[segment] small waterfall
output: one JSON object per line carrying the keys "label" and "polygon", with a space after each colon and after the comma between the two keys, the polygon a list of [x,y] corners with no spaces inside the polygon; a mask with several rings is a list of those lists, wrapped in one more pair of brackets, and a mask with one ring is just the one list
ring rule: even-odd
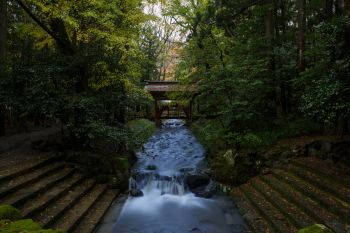
{"label": "small waterfall", "polygon": [[143,189],[146,195],[150,192],[155,189],[159,190],[161,194],[162,195],[166,194],[177,195],[181,196],[185,194],[185,192],[184,185],[179,183],[175,181],[157,180],[149,180],[146,187]]}
{"label": "small waterfall", "polygon": [[146,196],[149,193],[154,192],[154,190],[158,190],[159,191],[161,195],[169,194],[173,195],[177,195],[181,196],[185,194],[186,192],[184,183],[184,179],[183,175],[174,176],[172,177],[165,176],[161,176],[158,174],[154,174],[146,173],[144,174],[139,176],[139,180],[137,181],[132,177],[130,178],[129,183],[129,188],[130,190],[135,189],[141,189]]}
{"label": "small waterfall", "polygon": [[[144,146],[142,150],[137,154],[138,160],[132,172],[129,182],[130,195],[122,209],[118,219],[114,226],[113,233],[188,233],[195,232],[218,233],[232,233],[231,227],[225,217],[229,209],[233,209],[233,216],[235,213],[234,207],[226,199],[218,198],[203,198],[198,196],[198,190],[194,191],[187,187],[189,174],[199,172],[205,170],[205,151],[188,129],[185,127],[183,122],[178,120],[168,120],[163,126]],[[244,225],[243,220],[235,218],[236,224]],[[210,188],[216,184],[210,182],[207,187]]]}

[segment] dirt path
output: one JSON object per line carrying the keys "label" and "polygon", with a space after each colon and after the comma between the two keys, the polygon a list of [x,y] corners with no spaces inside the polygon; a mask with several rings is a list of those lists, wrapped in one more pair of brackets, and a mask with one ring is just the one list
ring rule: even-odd
{"label": "dirt path", "polygon": [[19,164],[24,161],[38,157],[46,156],[50,153],[46,152],[42,152],[35,150],[31,149],[31,142],[34,141],[51,137],[60,133],[60,128],[56,126],[53,126],[49,128],[45,128],[37,129],[31,132],[18,134],[6,137],[0,138],[0,169],[3,169],[13,165]]}

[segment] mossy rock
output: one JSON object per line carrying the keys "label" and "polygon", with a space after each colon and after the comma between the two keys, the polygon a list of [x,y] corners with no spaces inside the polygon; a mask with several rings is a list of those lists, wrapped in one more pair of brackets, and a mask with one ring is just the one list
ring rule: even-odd
{"label": "mossy rock", "polygon": [[12,221],[21,219],[22,217],[19,211],[15,208],[9,205],[0,205],[0,220],[10,220]]}
{"label": "mossy rock", "polygon": [[311,226],[310,226],[302,229],[297,232],[299,233],[333,233],[330,229],[325,226],[321,224],[316,224]]}
{"label": "mossy rock", "polygon": [[145,168],[148,170],[156,170],[157,168],[157,166],[153,165],[149,165]]}
{"label": "mossy rock", "polygon": [[27,219],[25,220],[21,220],[13,222],[9,222],[9,223],[4,225],[0,228],[0,232],[3,233],[25,233],[29,232],[38,231],[42,229],[40,225],[32,220],[31,219]]}

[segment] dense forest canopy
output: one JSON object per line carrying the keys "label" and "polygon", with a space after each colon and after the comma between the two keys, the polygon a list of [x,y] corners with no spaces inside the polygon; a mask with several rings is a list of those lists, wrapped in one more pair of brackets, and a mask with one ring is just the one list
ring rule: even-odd
{"label": "dense forest canopy", "polygon": [[[350,96],[350,29],[349,6],[344,0],[281,0],[267,1],[185,0],[161,1],[119,0],[48,1],[40,0],[2,0],[1,7],[0,59],[1,63],[1,112],[0,122],[2,135],[6,126],[46,118],[57,119],[63,124],[65,134],[75,144],[86,146],[95,138],[108,139],[118,151],[130,143],[130,135],[123,124],[128,120],[127,112],[150,104],[151,97],[143,90],[142,82],[146,80],[165,80],[170,69],[176,72],[172,78],[188,83],[197,83],[200,93],[195,99],[200,105],[197,115],[203,118],[215,118],[205,126],[214,128],[211,137],[223,137],[228,143],[259,142],[265,140],[263,135],[276,129],[287,128],[287,132],[310,132],[314,130],[342,134],[346,132],[349,120]],[[179,56],[173,61],[172,52]],[[178,98],[189,98],[185,95]]]}
{"label": "dense forest canopy", "polygon": [[177,78],[186,82],[195,82],[199,84],[200,94],[197,98],[201,105],[200,113],[217,119],[221,124],[206,125],[213,128],[214,138],[226,137],[229,143],[259,144],[270,137],[274,137],[273,130],[277,128],[276,134],[284,134],[283,130],[287,131],[286,136],[314,131],[343,134],[347,131],[350,102],[350,29],[349,6],[342,1],[325,0],[307,1],[303,0],[289,1],[239,1],[209,0],[187,1],[175,0],[170,2],[167,13],[177,19],[178,24],[189,33],[177,74]]}

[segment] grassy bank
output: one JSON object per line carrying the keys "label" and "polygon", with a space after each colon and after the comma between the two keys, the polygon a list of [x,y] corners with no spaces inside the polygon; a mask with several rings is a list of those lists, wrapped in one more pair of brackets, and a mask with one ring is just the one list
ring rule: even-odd
{"label": "grassy bank", "polygon": [[147,141],[157,129],[155,123],[149,120],[145,119],[134,119],[136,120],[129,121],[127,124],[127,125],[133,133],[134,136],[136,140],[136,144],[138,148],[139,147]]}

